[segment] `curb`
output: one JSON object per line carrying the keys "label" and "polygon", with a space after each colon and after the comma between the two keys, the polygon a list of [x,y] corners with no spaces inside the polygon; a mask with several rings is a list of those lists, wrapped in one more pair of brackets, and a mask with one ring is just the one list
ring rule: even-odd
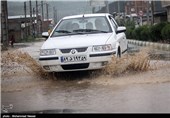
{"label": "curb", "polygon": [[140,46],[145,46],[150,47],[161,50],[166,51],[170,51],[170,44],[154,43],[152,42],[140,41],[128,39],[128,43],[131,44],[137,45]]}

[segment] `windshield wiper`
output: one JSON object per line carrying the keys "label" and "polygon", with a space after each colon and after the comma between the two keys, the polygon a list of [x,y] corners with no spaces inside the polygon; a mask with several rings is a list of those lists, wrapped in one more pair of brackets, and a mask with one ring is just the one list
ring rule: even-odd
{"label": "windshield wiper", "polygon": [[108,33],[108,31],[97,30],[93,29],[79,29],[77,30],[73,30],[73,32],[87,32],[98,33],[102,32],[103,33]]}
{"label": "windshield wiper", "polygon": [[63,33],[72,33],[72,32],[65,30],[57,30],[54,32]]}
{"label": "windshield wiper", "polygon": [[78,30],[73,30],[74,34],[84,34],[85,30],[86,29],[76,29]]}
{"label": "windshield wiper", "polygon": [[97,30],[91,29],[76,29],[78,30],[73,30],[73,32],[92,32]]}
{"label": "windshield wiper", "polygon": [[108,31],[98,30],[94,30],[94,32],[105,33],[110,33]]}
{"label": "windshield wiper", "polygon": [[77,30],[73,30],[73,32],[85,32],[87,30],[85,29],[75,29]]}

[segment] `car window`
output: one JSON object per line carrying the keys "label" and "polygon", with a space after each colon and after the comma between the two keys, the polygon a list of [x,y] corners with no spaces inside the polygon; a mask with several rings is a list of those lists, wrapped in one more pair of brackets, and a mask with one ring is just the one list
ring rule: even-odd
{"label": "car window", "polygon": [[60,23],[55,29],[51,36],[53,37],[58,36],[74,35],[78,34],[97,33],[104,33],[111,32],[111,28],[107,19],[106,18],[106,17],[99,16],[97,17],[88,17],[74,18],[62,20]]}
{"label": "car window", "polygon": [[114,19],[110,16],[109,19],[110,17],[111,23],[115,31],[117,30],[118,26],[118,25]]}

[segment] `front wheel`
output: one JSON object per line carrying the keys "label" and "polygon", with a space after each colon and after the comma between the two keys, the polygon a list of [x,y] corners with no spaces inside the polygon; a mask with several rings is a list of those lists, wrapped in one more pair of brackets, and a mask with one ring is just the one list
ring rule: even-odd
{"label": "front wheel", "polygon": [[118,47],[117,56],[117,58],[121,58],[121,51],[120,47]]}

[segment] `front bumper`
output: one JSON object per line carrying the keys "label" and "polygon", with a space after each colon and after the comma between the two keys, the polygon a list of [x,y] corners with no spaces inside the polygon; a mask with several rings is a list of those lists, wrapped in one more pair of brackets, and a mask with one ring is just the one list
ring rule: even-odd
{"label": "front bumper", "polygon": [[95,54],[90,54],[87,56],[87,60],[86,61],[76,62],[72,62],[62,63],[61,61],[61,57],[40,57],[39,60],[40,63],[44,70],[44,71],[49,72],[59,72],[74,71],[87,70],[91,70],[100,69],[106,66],[109,61],[111,61],[112,58],[114,54],[116,54],[115,50],[114,52],[101,53]]}

